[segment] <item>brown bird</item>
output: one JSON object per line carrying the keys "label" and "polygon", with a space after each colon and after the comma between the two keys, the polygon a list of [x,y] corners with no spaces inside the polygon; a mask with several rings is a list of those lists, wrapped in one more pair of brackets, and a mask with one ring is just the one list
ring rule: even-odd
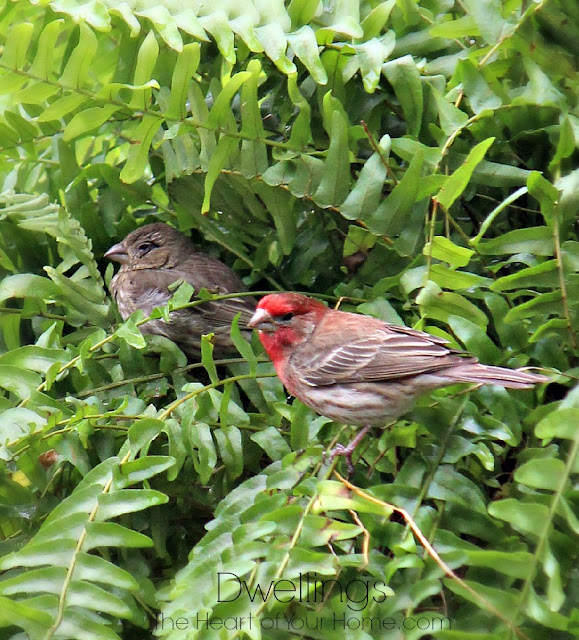
{"label": "brown bird", "polygon": [[[121,264],[121,268],[111,281],[110,287],[123,321],[139,308],[148,316],[155,307],[164,306],[173,294],[169,286],[180,280],[190,283],[196,292],[203,288],[215,294],[227,294],[247,291],[240,277],[226,265],[211,256],[197,251],[190,239],[169,225],[158,222],[140,227],[127,235],[123,241],[111,247],[103,256]],[[139,327],[143,333],[166,336],[178,344],[187,355],[194,357],[199,355],[202,334],[214,333],[214,355],[223,356],[236,351],[230,337],[231,322],[240,313],[239,327],[246,338],[250,340],[250,331],[246,328],[257,303],[250,296],[215,301],[208,301],[195,307],[172,311],[169,323],[161,319],[152,320]]]}

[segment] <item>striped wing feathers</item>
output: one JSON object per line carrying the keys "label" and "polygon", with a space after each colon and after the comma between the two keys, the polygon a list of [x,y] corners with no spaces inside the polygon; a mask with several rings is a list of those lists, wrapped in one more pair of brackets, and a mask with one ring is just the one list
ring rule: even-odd
{"label": "striped wing feathers", "polygon": [[299,361],[300,379],[309,386],[323,386],[347,382],[373,382],[389,380],[435,371],[460,363],[468,362],[477,362],[475,358],[468,359],[446,347],[446,340],[426,333],[404,327],[388,325],[376,319],[366,318],[371,322],[363,322],[360,328],[360,316],[355,316],[357,324],[347,323],[344,333],[338,333],[341,339],[341,344],[321,345],[315,334],[309,341],[309,353],[316,352],[317,356]]}

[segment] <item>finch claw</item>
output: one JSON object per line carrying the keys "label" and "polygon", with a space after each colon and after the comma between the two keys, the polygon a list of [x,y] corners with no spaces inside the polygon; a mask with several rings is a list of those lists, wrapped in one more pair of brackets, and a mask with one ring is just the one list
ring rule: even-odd
{"label": "finch claw", "polygon": [[354,471],[354,466],[351,458],[353,453],[354,449],[350,449],[349,445],[345,446],[339,444],[330,452],[329,459],[330,464],[336,457],[341,456],[345,458],[348,470],[348,476],[352,475]]}
{"label": "finch claw", "polygon": [[[371,427],[366,427],[361,430],[351,442],[346,446],[339,444],[329,453],[329,460],[330,464],[337,456],[343,456],[346,460],[349,475],[352,475],[354,471],[354,465],[352,462],[352,455],[354,451]],[[325,460],[325,453],[324,455],[324,462]]]}

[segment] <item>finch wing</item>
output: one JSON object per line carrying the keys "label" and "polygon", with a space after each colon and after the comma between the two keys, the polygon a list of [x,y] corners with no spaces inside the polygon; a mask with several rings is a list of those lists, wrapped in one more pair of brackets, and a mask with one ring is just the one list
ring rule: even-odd
{"label": "finch wing", "polygon": [[460,353],[451,351],[446,345],[447,341],[420,331],[386,324],[374,319],[367,319],[373,322],[362,322],[362,330],[356,326],[355,335],[349,339],[347,330],[339,333],[340,343],[330,344],[324,349],[319,349],[321,341],[314,336],[311,341],[316,340],[316,357],[300,360],[299,367],[301,380],[311,386],[325,386],[340,383],[386,381],[431,372],[467,361],[475,362],[476,358],[465,359]]}
{"label": "finch wing", "polygon": [[[179,268],[175,270],[181,277],[192,285],[196,292],[205,287],[209,292],[216,294],[224,294],[245,292],[246,288],[239,275],[223,263],[209,255],[202,253],[195,253]],[[252,296],[244,296],[239,298],[230,298],[213,302],[208,301],[193,308],[204,315],[208,315],[208,321],[216,325],[229,325],[236,314],[240,312],[239,327],[246,326],[255,311],[256,301]]]}
{"label": "finch wing", "polygon": [[[177,281],[182,280],[189,282],[197,292],[203,287],[212,293],[221,294],[242,292],[245,288],[242,282],[231,276],[231,272],[228,267],[215,261],[222,269],[227,270],[228,279],[224,279],[224,284],[215,284],[215,279],[220,280],[220,272],[213,273],[213,280],[206,279],[202,268],[197,270],[189,269],[138,269],[126,272],[126,281],[131,290],[130,294],[134,308],[141,308],[148,315],[156,307],[165,305],[172,294],[169,287]],[[208,301],[191,308],[175,311],[175,315],[184,317],[194,314],[207,316],[208,322],[213,326],[229,325],[237,313],[241,313],[240,320],[240,326],[246,325],[251,318],[255,308],[255,300],[251,297],[247,296],[216,301]]]}

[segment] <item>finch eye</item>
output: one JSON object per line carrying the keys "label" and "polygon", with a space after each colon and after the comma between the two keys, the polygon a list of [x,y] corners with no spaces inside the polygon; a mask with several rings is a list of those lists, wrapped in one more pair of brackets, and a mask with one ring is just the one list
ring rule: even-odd
{"label": "finch eye", "polygon": [[283,322],[287,322],[291,321],[294,316],[294,313],[290,312],[286,313],[279,317],[279,319]]}
{"label": "finch eye", "polygon": [[145,255],[151,251],[153,249],[159,247],[153,242],[148,241],[141,243],[138,247],[138,251],[140,255]]}

